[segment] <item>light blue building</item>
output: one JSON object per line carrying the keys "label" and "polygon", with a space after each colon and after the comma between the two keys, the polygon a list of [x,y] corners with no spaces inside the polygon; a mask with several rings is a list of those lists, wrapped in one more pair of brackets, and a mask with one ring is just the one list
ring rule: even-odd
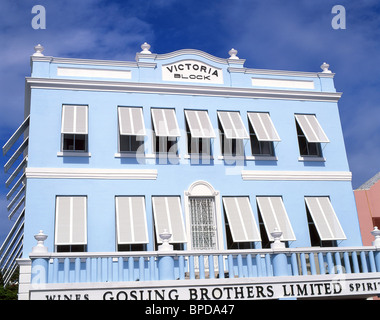
{"label": "light blue building", "polygon": [[[332,281],[342,273],[350,281],[376,281],[379,258],[374,247],[362,247],[359,226],[337,103],[341,96],[334,86],[334,74],[324,62],[319,73],[246,68],[234,49],[230,50],[228,58],[219,58],[198,50],[187,49],[164,54],[152,54],[146,42],[134,61],[110,61],[53,57],[44,55],[42,46],[36,46],[31,61],[31,76],[26,78],[25,121],[3,149],[4,154],[23,132],[24,139],[20,149],[6,166],[6,171],[13,172],[13,160],[25,155],[12,176],[11,196],[17,197],[15,214],[22,210],[23,232],[19,299],[60,298],[168,299],[175,298],[298,298],[317,285],[314,277],[325,275],[317,281]],[[350,292],[348,282],[346,288],[320,292],[319,296],[358,294],[375,295],[379,289]],[[245,294],[232,296],[225,288],[227,278],[245,286]],[[303,276],[311,287],[291,294],[292,286]],[[266,293],[252,293],[257,282],[266,288]],[[209,290],[207,294],[198,287],[187,279],[195,279]],[[42,242],[37,246],[34,236],[43,229]],[[168,232],[173,251],[163,239]],[[348,268],[355,278],[348,278]],[[368,280],[369,269],[375,271]],[[171,290],[164,293],[163,284]]]}

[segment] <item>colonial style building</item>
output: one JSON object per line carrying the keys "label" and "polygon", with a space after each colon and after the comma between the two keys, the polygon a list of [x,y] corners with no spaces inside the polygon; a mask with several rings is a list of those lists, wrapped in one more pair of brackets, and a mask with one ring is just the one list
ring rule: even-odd
{"label": "colonial style building", "polygon": [[37,45],[31,60],[31,76],[26,78],[25,121],[2,150],[5,154],[24,132],[22,143],[4,168],[11,173],[9,184],[12,213],[20,212],[23,234],[22,256],[17,261],[21,267],[19,299],[264,299],[362,296],[367,297],[380,293],[380,258],[375,246],[363,248],[337,104],[341,94],[335,90],[332,72],[324,62],[319,73],[246,68],[234,49],[230,50],[228,58],[219,58],[201,51],[189,49],[163,54],[150,53],[150,45],[144,43],[135,61],[112,61],[53,57],[43,55],[43,46]]}

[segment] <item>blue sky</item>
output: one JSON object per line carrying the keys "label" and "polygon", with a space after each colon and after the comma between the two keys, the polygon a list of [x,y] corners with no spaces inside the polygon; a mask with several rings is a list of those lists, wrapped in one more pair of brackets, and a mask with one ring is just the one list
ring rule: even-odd
{"label": "blue sky", "polygon": [[[306,71],[319,72],[321,64],[325,61],[330,64],[330,69],[336,73],[335,80],[336,90],[343,93],[339,106],[349,165],[353,175],[353,188],[357,188],[380,170],[380,0],[319,1],[307,0],[206,0],[146,0],[142,1],[68,0],[55,1],[37,0],[1,0],[0,21],[0,36],[2,47],[0,51],[0,144],[4,144],[23,120],[25,77],[30,75],[30,55],[34,53],[34,46],[40,42],[45,48],[44,54],[50,56],[119,60],[133,60],[143,41],[151,44],[151,52],[163,53],[186,48],[199,49],[219,57],[227,58],[230,48],[237,48],[239,57],[246,60],[245,66],[251,68]],[[8,220],[5,183],[8,176],[0,169],[0,241],[2,242],[14,222]],[[34,30],[31,25],[33,16],[31,12],[33,5],[43,5],[46,10],[46,29]],[[343,5],[346,11],[346,29],[333,30],[331,23],[334,16],[331,12],[333,5]],[[0,165],[4,165],[9,158],[1,156]]]}

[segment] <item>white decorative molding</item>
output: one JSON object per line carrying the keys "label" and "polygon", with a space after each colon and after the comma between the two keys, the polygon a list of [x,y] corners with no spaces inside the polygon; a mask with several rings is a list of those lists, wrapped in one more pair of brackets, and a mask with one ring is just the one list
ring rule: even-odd
{"label": "white decorative molding", "polygon": [[334,78],[335,74],[335,73],[312,72],[301,71],[279,70],[263,69],[243,68],[229,67],[227,70],[232,73],[237,73],[252,74],[259,75],[286,76],[297,77],[324,78]]}
{"label": "white decorative molding", "polygon": [[225,97],[253,98],[272,99],[297,100],[338,102],[342,94],[338,92],[301,91],[293,90],[246,88],[239,88],[219,86],[193,85],[170,84],[160,83],[147,83],[125,82],[110,81],[69,79],[52,79],[27,77],[26,84],[32,89],[49,89],[72,90],[100,91],[111,92],[129,92],[144,93],[161,94],[184,95],[212,96]]}
{"label": "white decorative molding", "polygon": [[[153,60],[164,60],[174,58],[185,55],[194,55],[199,56],[216,63],[224,64],[228,65],[230,59],[226,59],[214,56],[210,54],[200,50],[192,49],[183,49],[179,50],[163,54],[157,54],[137,53],[136,56],[136,61],[139,61],[140,58],[143,59],[149,58]],[[245,61],[245,59],[232,59],[234,60],[234,64],[243,65],[244,65]]]}
{"label": "white decorative molding", "polygon": [[80,77],[96,78],[119,79],[130,79],[132,78],[130,70],[124,70],[104,69],[82,68],[57,67],[57,76]]}
{"label": "white decorative molding", "polygon": [[298,161],[303,162],[326,162],[326,158],[322,157],[312,156],[300,156],[299,158],[298,156]]}
{"label": "white decorative molding", "polygon": [[35,178],[42,179],[98,179],[121,180],[153,180],[157,179],[158,172],[154,169],[99,169],[71,168],[26,168],[26,175],[27,179]]}
{"label": "white decorative molding", "polygon": [[286,79],[263,78],[258,78],[252,77],[251,80],[252,86],[267,87],[285,88],[298,89],[315,89],[314,82],[315,81]]}
{"label": "white decorative molding", "polygon": [[247,181],[252,180],[288,181],[347,181],[351,181],[352,177],[352,173],[344,171],[267,171],[245,170],[241,170],[242,179]]}
{"label": "white decorative molding", "polygon": [[91,157],[91,153],[89,152],[78,152],[70,151],[59,151],[58,153],[57,151],[57,156],[62,157]]}
{"label": "white decorative molding", "polygon": [[[128,61],[106,60],[89,59],[71,58],[67,58],[47,56],[33,56],[32,54],[31,59],[32,62],[38,61],[36,62],[47,62],[57,64],[83,65],[99,66],[122,67],[134,67],[136,68],[141,65],[145,66],[144,62],[137,63],[133,61]],[[147,63],[147,65],[151,65],[151,63]]]}

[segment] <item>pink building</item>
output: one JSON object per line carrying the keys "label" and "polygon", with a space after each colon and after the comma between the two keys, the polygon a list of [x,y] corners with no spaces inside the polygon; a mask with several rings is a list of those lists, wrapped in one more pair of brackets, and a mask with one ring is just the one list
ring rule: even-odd
{"label": "pink building", "polygon": [[370,233],[376,225],[380,229],[380,172],[374,176],[354,191],[356,202],[359,219],[361,234],[363,242],[363,245],[368,246],[372,245],[373,237]]}

